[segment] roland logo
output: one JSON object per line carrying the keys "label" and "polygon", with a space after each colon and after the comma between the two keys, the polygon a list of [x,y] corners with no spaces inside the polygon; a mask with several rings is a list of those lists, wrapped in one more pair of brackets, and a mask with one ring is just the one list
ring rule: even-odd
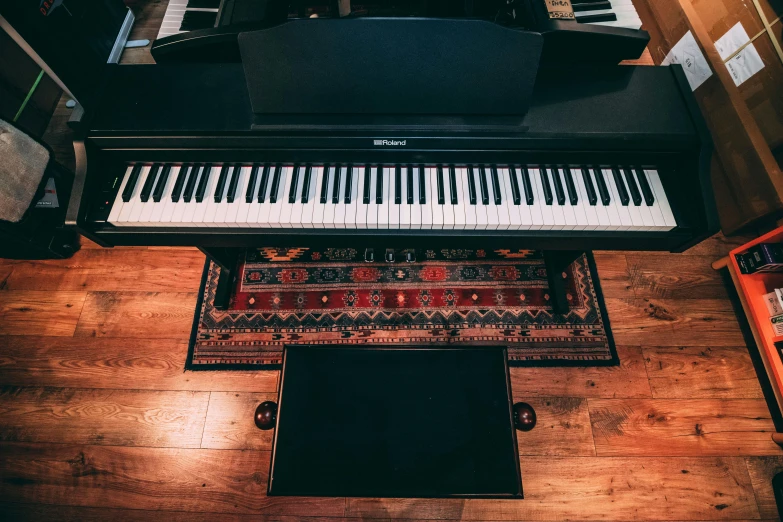
{"label": "roland logo", "polygon": [[402,147],[406,146],[408,140],[396,140],[378,139],[374,139],[374,146],[389,146]]}

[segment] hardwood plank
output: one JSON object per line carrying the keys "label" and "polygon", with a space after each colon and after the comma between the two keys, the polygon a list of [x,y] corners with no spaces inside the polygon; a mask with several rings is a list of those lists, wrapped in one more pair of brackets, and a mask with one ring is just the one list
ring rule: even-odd
{"label": "hardwood plank", "polygon": [[621,398],[622,397],[651,397],[641,348],[633,346],[618,346],[617,351],[620,362],[619,366],[596,367],[510,367],[511,386],[514,396],[527,401],[532,397],[553,396]]}
{"label": "hardwood plank", "polygon": [[746,462],[756,499],[759,511],[762,518],[778,519],[778,511],[772,487],[772,479],[779,473],[783,472],[783,457],[775,457],[768,456],[764,457],[754,457],[746,458]]}
{"label": "hardwood plank", "polygon": [[477,520],[677,520],[723,520],[744,518],[757,519],[759,515],[747,470],[741,458],[659,458],[573,457],[521,457],[525,501],[505,500],[352,499],[347,499],[346,516],[368,518],[378,517]]}
{"label": "hardwood plank", "polygon": [[132,337],[141,338],[146,337],[185,340],[189,339],[197,300],[197,293],[119,292],[89,292],[84,303],[84,307],[74,335],[78,337],[84,336],[103,337]]}
{"label": "hardwood plank", "polygon": [[[586,399],[581,398],[559,397],[533,398],[526,401],[536,410],[537,418],[537,425],[531,432],[517,432],[518,448],[520,455],[595,456],[595,447],[593,441],[589,412]],[[526,399],[514,396],[515,402]]]}
{"label": "hardwood plank", "polygon": [[55,443],[196,448],[200,446],[209,399],[209,392],[52,388],[24,388],[5,386],[0,389],[0,411],[3,421],[0,425],[0,440],[16,442],[51,442]]}
{"label": "hardwood plank", "polygon": [[702,255],[717,258],[727,255],[732,249],[736,248],[759,236],[750,231],[745,234],[727,237],[720,233],[706,239],[697,245],[683,252],[688,255]]}
{"label": "hardwood plank", "polygon": [[75,330],[86,299],[86,293],[82,292],[15,291],[0,291],[0,335],[28,335],[32,333],[44,336],[72,336]]}
{"label": "hardwood plank", "polygon": [[233,513],[325,516],[342,517],[344,513],[344,498],[333,499],[300,497],[294,502],[284,497],[265,497],[271,452],[247,450],[239,451],[224,450],[126,447],[7,443],[0,446],[0,498],[30,503],[157,510],[223,512]]}
{"label": "hardwood plank", "polygon": [[202,439],[201,447],[216,449],[243,449],[272,450],[274,430],[262,431],[255,426],[254,415],[256,407],[263,401],[277,401],[277,393],[212,392],[209,401],[209,407]]}
{"label": "hardwood plank", "polygon": [[13,271],[6,280],[6,290],[36,290],[111,291],[159,291],[198,292],[206,257],[195,249],[140,250],[131,253],[126,250],[102,249],[85,249],[66,260],[52,260],[18,261],[13,266]]}
{"label": "hardwood plank", "polygon": [[668,399],[589,399],[588,403],[597,455],[602,456],[680,456],[697,455],[704,456],[783,455],[783,450],[773,442],[771,436],[775,431],[765,400],[755,399],[737,399],[733,400],[705,399],[674,400]]}
{"label": "hardwood plank", "polygon": [[763,394],[752,362],[746,346],[728,347],[648,347],[644,348],[645,362],[653,395],[657,398],[763,398]]}
{"label": "hardwood plank", "polygon": [[280,371],[184,371],[188,345],[186,340],[158,339],[86,338],[0,337],[0,383],[5,385],[24,386],[55,385],[65,387],[168,390],[276,392]]}
{"label": "hardwood plank", "polygon": [[615,342],[622,345],[644,345],[653,343],[657,346],[736,346],[745,345],[736,317],[729,301],[725,299],[700,299],[682,300],[634,298],[629,299],[607,298],[606,305]]}

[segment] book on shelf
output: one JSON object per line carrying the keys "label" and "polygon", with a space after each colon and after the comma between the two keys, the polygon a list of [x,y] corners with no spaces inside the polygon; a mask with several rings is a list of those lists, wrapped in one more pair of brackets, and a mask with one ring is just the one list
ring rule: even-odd
{"label": "book on shelf", "polygon": [[736,255],[737,262],[742,274],[750,274],[764,272],[776,272],[783,271],[783,244],[779,243],[762,243],[752,247],[746,252]]}

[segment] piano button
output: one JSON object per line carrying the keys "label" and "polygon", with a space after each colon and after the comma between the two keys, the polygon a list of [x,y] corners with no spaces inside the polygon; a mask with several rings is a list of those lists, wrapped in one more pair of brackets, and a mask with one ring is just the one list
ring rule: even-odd
{"label": "piano button", "polygon": [[257,181],[257,176],[252,180],[253,165],[245,165],[237,164],[235,167],[235,176],[238,172],[237,190],[240,194],[244,192],[246,195],[249,188],[251,191],[251,195],[249,201],[247,197],[243,198],[239,198],[232,204],[226,219],[230,226],[237,227],[243,227],[247,226],[250,209],[258,206],[253,201],[254,194],[252,192]]}
{"label": "piano button", "polygon": [[328,196],[330,184],[329,182],[330,180],[329,176],[330,172],[330,167],[324,164],[322,172],[322,180],[320,192],[320,204],[326,204]]}
{"label": "piano button", "polygon": [[304,182],[305,180],[305,173],[308,168],[304,165],[294,166],[292,173],[298,173],[292,182],[292,186],[294,194],[294,202],[289,202],[290,212],[290,217],[288,221],[290,224],[291,228],[302,228],[302,217],[304,206],[305,206],[301,199],[306,199]]}
{"label": "piano button", "polygon": [[259,183],[258,194],[258,203],[264,203],[268,197],[268,195],[271,190],[271,180],[274,175],[274,171],[275,167],[273,167],[268,164],[265,164],[262,170],[261,179]]}
{"label": "piano button", "polygon": [[586,14],[582,16],[576,16],[575,18],[577,22],[584,23],[610,22],[617,20],[617,15],[613,13],[602,13],[600,14]]}
{"label": "piano button", "polygon": [[169,175],[162,192],[160,202],[157,206],[160,210],[156,209],[153,213],[152,219],[159,226],[171,226],[175,210],[178,206],[177,202],[173,202],[173,192],[182,167],[171,165]]}
{"label": "piano button", "polygon": [[[400,181],[399,191],[397,190],[396,183],[398,178],[397,173],[397,166],[389,168],[389,179],[390,185],[389,192],[388,217],[389,229],[398,229],[400,228],[402,205],[402,172],[400,171],[399,181]],[[399,203],[397,203],[398,197],[399,195]]]}
{"label": "piano button", "polygon": [[233,165],[233,170],[231,174],[230,180],[228,184],[228,189],[226,193],[226,201],[229,203],[233,203],[235,199],[238,185],[240,180],[241,168],[242,168],[240,164]]}
{"label": "piano button", "polygon": [[430,207],[432,218],[432,229],[442,229],[444,224],[444,218],[442,205],[440,202],[440,196],[438,188],[438,183],[437,168],[426,168],[427,175],[429,193],[435,197],[430,198],[428,205]]}
{"label": "piano button", "polygon": [[581,169],[570,169],[571,178],[574,182],[575,187],[578,197],[578,203],[574,206],[574,210],[577,222],[576,230],[595,230],[598,225],[598,220],[595,207],[590,205]]}
{"label": "piano button", "polygon": [[516,176],[513,166],[498,168],[499,179],[506,196],[505,202],[503,206],[508,215],[509,220],[507,229],[516,230],[521,229],[521,222],[520,209],[521,205],[514,203],[514,183]]}
{"label": "piano button", "polygon": [[578,195],[574,181],[572,175],[572,170],[567,168],[563,170],[563,175],[565,182],[566,188],[568,195],[570,204],[573,206],[577,205],[579,200]]}
{"label": "piano button", "polygon": [[363,169],[357,166],[349,165],[347,169],[349,181],[346,185],[346,193],[345,228],[354,229],[358,228],[358,212],[359,202],[358,193]]}
{"label": "piano button", "polygon": [[626,168],[622,170],[625,177],[626,184],[630,192],[632,200],[635,206],[640,206],[642,201],[641,193],[637,185],[632,171]]}
{"label": "piano button", "polygon": [[384,191],[384,171],[389,169],[385,169],[379,164],[376,171],[376,204],[379,205],[383,203]]}
{"label": "piano button", "polygon": [[323,228],[324,213],[326,205],[324,204],[325,194],[323,199],[320,195],[324,194],[323,189],[324,185],[328,182],[328,178],[323,174],[324,170],[328,170],[328,166],[320,166],[318,167],[313,167],[312,175],[314,179],[314,191],[312,192],[314,199],[310,213],[310,217],[309,222],[313,228]]}
{"label": "piano button", "polygon": [[574,13],[578,12],[582,12],[600,10],[604,10],[611,9],[611,3],[605,0],[605,1],[588,2],[580,3],[576,3],[572,2],[572,5]]}
{"label": "piano button", "polygon": [[452,205],[457,205],[459,200],[458,199],[457,185],[456,178],[456,171],[454,166],[449,166],[449,183],[451,202]]}
{"label": "piano button", "polygon": [[517,168],[513,166],[509,166],[508,170],[509,174],[510,187],[514,205],[517,206],[521,204],[521,195],[519,187]]}
{"label": "piano button", "polygon": [[441,170],[444,182],[444,203],[441,207],[444,218],[444,229],[454,229],[455,227],[454,205],[452,203],[452,197],[450,184],[448,167],[443,167]]}
{"label": "piano button", "polygon": [[[603,197],[600,198],[600,203],[595,206],[597,215],[599,219],[600,230],[613,230],[611,223],[608,204],[604,203]],[[598,179],[603,179],[602,172],[598,169],[592,169],[592,173],[589,169],[588,172],[591,176],[594,186],[599,187]],[[607,195],[607,200],[609,199]]]}
{"label": "piano button", "polygon": [[[575,205],[571,204],[569,196],[569,201],[561,207],[562,212],[565,219],[565,230],[577,230],[580,226],[580,225],[576,218]],[[557,169],[553,171],[560,180],[563,187],[567,190],[568,186],[566,179],[566,174],[568,174],[568,169]]]}
{"label": "piano button", "polygon": [[334,183],[336,176],[336,166],[326,166],[325,164],[324,169],[325,173],[323,177],[325,185],[325,196],[323,205],[323,213],[322,226],[325,228],[333,228],[334,224],[334,207],[333,198],[335,190]]}
{"label": "piano button", "polygon": [[344,202],[346,205],[350,205],[352,203],[353,195],[355,194],[354,185],[354,167],[349,164],[346,168],[346,175],[348,176],[348,180],[345,185]]}
{"label": "piano button", "polygon": [[656,206],[659,207],[665,223],[666,227],[673,228],[677,226],[677,224],[667,199],[659,173],[655,170],[644,170],[648,178],[649,183],[656,200]]}
{"label": "piano button", "polygon": [[123,202],[128,202],[131,198],[137,183],[143,166],[139,163],[133,164],[133,166],[122,191],[122,198]]}
{"label": "piano button", "polygon": [[345,228],[345,217],[346,205],[344,201],[346,189],[347,186],[350,182],[349,176],[350,172],[346,166],[338,165],[335,170],[340,172],[338,172],[340,182],[337,187],[335,197],[332,198],[334,208],[333,217],[333,221],[332,222],[335,228]]}
{"label": "piano button", "polygon": [[581,168],[582,179],[589,204],[594,207],[597,203],[597,196],[589,171],[585,168]]}
{"label": "piano button", "polygon": [[172,201],[176,203],[180,201],[182,195],[189,170],[192,168],[190,165],[184,164],[178,169],[178,172],[171,196]]}
{"label": "piano button", "polygon": [[277,182],[277,187],[273,186],[272,194],[270,194],[270,202],[272,205],[269,216],[269,225],[273,228],[289,228],[289,224],[283,218],[283,213],[287,210],[290,216],[290,206],[285,200],[284,196],[290,188],[293,177],[291,171],[293,167],[278,165],[276,174]]}
{"label": "piano button", "polygon": [[333,172],[332,187],[331,198],[331,202],[335,204],[339,203],[340,199],[340,188],[344,186],[343,167],[339,163],[334,166]]}
{"label": "piano button", "polygon": [[486,178],[486,171],[485,167],[481,166],[478,171],[479,183],[480,188],[482,205],[489,205],[489,199],[488,182]]}
{"label": "piano button", "polygon": [[[204,197],[202,205],[198,205],[203,209],[203,213],[199,214],[199,226],[206,227],[214,226],[215,218],[217,211],[217,204],[214,200],[214,198]],[[209,172],[204,172],[207,176],[206,182],[204,186],[204,195],[211,194],[215,192],[218,182],[218,176],[220,171],[220,167],[214,167],[210,166]]]}
{"label": "piano button", "polygon": [[496,202],[498,199],[502,202],[497,205],[499,224],[498,229],[503,230],[508,230],[511,226],[511,213],[509,207],[515,209],[514,205],[509,203],[512,198],[510,195],[511,190],[508,174],[508,169],[493,167],[493,178],[497,178],[497,190],[493,189],[496,197]]}
{"label": "piano button", "polygon": [[254,201],[256,192],[256,187],[258,180],[259,168],[260,168],[258,164],[254,164],[251,168],[250,176],[245,195],[245,199],[247,203],[251,203]]}
{"label": "piano button", "polygon": [[402,176],[401,167],[396,164],[394,174],[394,203],[399,206],[402,202]]}
{"label": "piano button", "polygon": [[183,201],[186,203],[190,203],[194,195],[197,186],[197,182],[200,176],[203,166],[198,164],[194,164],[189,170],[188,177],[185,184],[185,188],[183,192]]}
{"label": "piano button", "polygon": [[291,170],[291,180],[290,185],[288,189],[288,203],[293,205],[296,201],[298,192],[300,177],[300,168],[298,164],[295,164]]}
{"label": "piano button", "polygon": [[491,168],[485,168],[485,171],[487,179],[487,186],[488,204],[486,205],[487,215],[487,229],[493,230],[497,230],[500,224],[499,213],[498,211],[499,207],[495,203],[495,195],[494,184],[492,183]]}
{"label": "piano button", "polygon": [[279,164],[277,166],[276,164],[269,195],[270,199],[270,203],[275,204],[282,198],[281,187],[282,186],[284,191],[284,183],[287,172],[287,168]]}
{"label": "piano button", "polygon": [[423,213],[424,205],[420,204],[419,187],[419,167],[411,167],[412,175],[411,179],[413,188],[413,203],[411,206],[411,229],[421,229],[423,221]]}
{"label": "piano button", "polygon": [[152,167],[147,176],[143,184],[142,189],[140,195],[140,200],[143,202],[147,202],[150,196],[156,179],[161,168],[161,164],[155,163]]}
{"label": "piano button", "polygon": [[212,175],[212,165],[208,163],[204,165],[201,171],[195,196],[197,204],[203,202],[207,187],[208,184]]}
{"label": "piano button", "polygon": [[465,169],[452,167],[454,176],[456,199],[453,210],[454,216],[454,228],[460,230],[465,230],[468,225],[468,218],[466,208],[471,206],[465,202],[467,199],[466,194],[467,190]]}
{"label": "piano button", "polygon": [[161,170],[153,190],[153,202],[160,202],[170,174],[171,168],[171,164],[165,164]]}
{"label": "piano button", "polygon": [[633,223],[628,208],[629,199],[625,199],[627,203],[623,204],[622,199],[617,181],[619,179],[620,185],[624,187],[621,176],[615,176],[615,173],[611,170],[605,170],[604,175],[610,178],[608,186],[612,194],[612,205],[616,211],[616,213],[619,218],[619,230],[629,230],[632,226]]}
{"label": "piano button", "polygon": [[548,169],[541,168],[539,169],[540,175],[540,186],[542,190],[543,194],[543,199],[546,205],[548,206],[553,204],[553,199],[552,190],[549,183]]}
{"label": "piano button", "polygon": [[[551,206],[555,226],[553,230],[567,230],[566,209],[565,205],[561,205],[556,197],[556,203]],[[555,187],[555,181],[561,182],[559,171],[558,169],[547,169],[550,182]],[[565,203],[564,194],[563,195],[563,203]],[[562,183],[561,184],[562,189]]]}
{"label": "piano button", "polygon": [[548,176],[549,176],[553,183],[556,197],[558,205],[565,205],[565,194],[559,169],[547,169]]}
{"label": "piano button", "polygon": [[414,184],[413,167],[409,164],[406,169],[406,193],[407,201],[408,205],[414,205]]}
{"label": "piano button", "polygon": [[312,166],[308,164],[307,166],[301,167],[303,170],[303,174],[301,195],[300,199],[302,204],[307,204],[309,201],[311,191],[312,179]]}
{"label": "piano button", "polygon": [[614,181],[614,186],[619,197],[620,201],[623,206],[627,206],[629,204],[630,200],[626,187],[623,181],[622,176],[618,168],[611,168],[611,174]]}
{"label": "piano button", "polygon": [[492,187],[492,191],[494,195],[494,205],[501,205],[503,200],[499,182],[497,168],[493,165],[490,170],[491,175]]}
{"label": "piano button", "polygon": [[541,226],[540,227],[541,230],[552,230],[555,224],[553,212],[551,188],[549,190],[549,204],[546,203],[547,199],[544,182],[547,181],[548,188],[548,182],[542,167],[538,169],[531,169],[531,178],[532,180],[534,171],[540,175],[535,176],[534,184],[537,191],[537,204],[533,206],[540,211]]}
{"label": "piano button", "polygon": [[232,170],[225,197],[225,202],[223,205],[226,209],[223,221],[224,226],[231,227],[237,227],[239,209],[243,206],[248,206],[241,200],[236,200],[236,191],[239,186],[243,187],[246,182],[249,169],[243,168],[241,164],[235,164]]}
{"label": "piano button", "polygon": [[364,167],[363,195],[363,203],[366,205],[370,203],[371,174],[371,167],[368,165]]}
{"label": "piano button", "polygon": [[600,196],[602,202],[604,206],[608,206],[611,201],[611,196],[607,186],[606,181],[603,170],[596,168],[592,170],[593,172]]}
{"label": "piano button", "polygon": [[534,205],[535,201],[535,192],[533,188],[530,174],[525,166],[520,169],[520,175],[525,195],[527,205]]}
{"label": "piano button", "polygon": [[426,178],[426,170],[424,165],[419,165],[418,169],[419,179],[419,201],[421,205],[427,204],[427,188],[428,184]]}
{"label": "piano button", "polygon": [[[517,208],[521,222],[519,229],[527,230],[531,230],[535,227],[533,215],[533,205],[526,202],[523,205],[520,198],[520,204]],[[523,167],[517,167],[514,169],[518,184],[520,187],[520,197],[521,199],[524,192],[525,179],[521,176],[523,174],[527,175],[527,169]],[[529,192],[532,199],[532,185]]]}
{"label": "piano button", "polygon": [[652,206],[655,200],[651,189],[646,177],[642,170],[637,168],[635,171],[636,178],[638,182],[642,192],[645,202],[647,206]]}
{"label": "piano button", "polygon": [[119,226],[119,217],[124,205],[125,207],[124,192],[125,187],[129,181],[133,170],[135,167],[132,165],[128,165],[122,180],[109,214],[107,218],[107,222]]}
{"label": "piano button", "polygon": [[413,196],[412,188],[409,184],[409,182],[412,178],[409,167],[401,167],[401,193],[404,197],[400,205],[399,220],[401,229],[411,229],[412,206]]}
{"label": "piano button", "polygon": [[377,223],[378,206],[377,203],[377,175],[378,167],[370,167],[370,187],[369,202],[366,209],[366,218],[367,228],[374,229],[378,228]]}
{"label": "piano button", "polygon": [[231,168],[228,164],[225,164],[221,167],[214,194],[214,199],[216,203],[220,203],[222,199],[225,189],[227,182],[227,178],[230,172]]}
{"label": "piano button", "polygon": [[380,202],[378,209],[378,228],[389,229],[391,200],[391,187],[393,184],[391,168],[387,167],[380,167],[379,172],[380,178],[382,182]]}
{"label": "piano button", "polygon": [[439,205],[444,205],[445,203],[444,183],[442,167],[438,166],[436,169],[436,174],[437,196],[437,201]]}
{"label": "piano button", "polygon": [[476,179],[474,169],[471,165],[467,169],[469,204],[472,205],[476,205],[477,203]]}

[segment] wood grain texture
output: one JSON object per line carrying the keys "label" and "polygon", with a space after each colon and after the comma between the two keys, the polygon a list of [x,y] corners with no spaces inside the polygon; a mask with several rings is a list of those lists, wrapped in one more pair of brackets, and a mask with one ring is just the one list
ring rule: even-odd
{"label": "wood grain texture", "polygon": [[718,400],[714,399],[695,399],[681,400],[659,399],[588,399],[597,456],[676,456],[699,455],[733,456],[750,455],[783,455],[783,450],[772,441],[771,435],[775,430],[765,402],[759,399]]}
{"label": "wood grain texture", "polygon": [[539,398],[527,399],[515,396],[514,401],[526,401],[535,409],[537,416],[537,425],[531,432],[517,432],[518,447],[520,455],[527,455],[538,456],[542,455],[563,456],[595,456],[595,447],[593,441],[589,412],[586,399],[581,398],[561,397]]}
{"label": "wood grain texture", "polygon": [[0,440],[7,442],[41,442],[110,445],[196,448],[200,447],[210,393],[183,391],[158,391],[56,388],[22,388],[5,386],[0,389]]}
{"label": "wood grain texture", "polygon": [[0,335],[29,335],[33,334],[45,336],[73,336],[87,296],[85,292],[12,291],[2,290],[0,294]]}
{"label": "wood grain texture", "polygon": [[770,457],[758,457],[746,458],[746,462],[761,517],[766,518],[777,519],[778,515],[778,510],[772,486],[772,478],[779,473],[783,472],[783,457]]}
{"label": "wood grain texture", "polygon": [[0,446],[0,498],[13,499],[17,502],[135,509],[313,516],[344,516],[344,499],[298,498],[294,502],[286,497],[265,497],[271,452],[246,450],[239,451],[188,449],[6,443]]}
{"label": "wood grain texture", "polygon": [[608,298],[606,302],[610,323],[616,343],[623,345],[641,345],[653,343],[660,346],[734,346],[743,345],[744,341],[734,312],[728,299],[691,299],[687,300],[634,298],[630,299]]}
{"label": "wood grain texture", "polygon": [[618,366],[598,367],[510,367],[510,375],[514,396],[526,401],[532,397],[546,397],[551,396],[619,398],[626,397],[652,397],[648,382],[641,348],[630,346],[618,346],[617,351],[620,362]]}
{"label": "wood grain texture", "polygon": [[188,347],[186,339],[159,339],[34,337],[0,336],[0,384],[17,386],[36,386],[55,385],[63,387],[165,390],[276,392],[279,380],[279,371],[184,371]]}
{"label": "wood grain texture", "polygon": [[74,335],[78,337],[132,337],[140,338],[147,337],[176,339],[180,340],[189,339],[197,300],[197,293],[121,292],[89,292],[85,300],[83,310]]}
{"label": "wood grain texture", "polygon": [[645,347],[644,351],[646,367],[653,396],[659,398],[763,398],[763,394],[752,362],[746,346],[727,347],[715,347]]}
{"label": "wood grain texture", "polygon": [[365,518],[415,518],[473,520],[669,520],[684,519],[703,520],[758,519],[759,515],[749,477],[742,458],[668,458],[546,457],[520,457],[525,501],[393,499],[347,499],[346,516]]}
{"label": "wood grain texture", "polygon": [[274,434],[274,430],[263,431],[256,427],[254,421],[254,414],[257,407],[262,401],[277,401],[277,393],[272,393],[211,392],[208,411],[201,444],[202,448],[223,449],[246,449],[267,450],[271,451]]}

